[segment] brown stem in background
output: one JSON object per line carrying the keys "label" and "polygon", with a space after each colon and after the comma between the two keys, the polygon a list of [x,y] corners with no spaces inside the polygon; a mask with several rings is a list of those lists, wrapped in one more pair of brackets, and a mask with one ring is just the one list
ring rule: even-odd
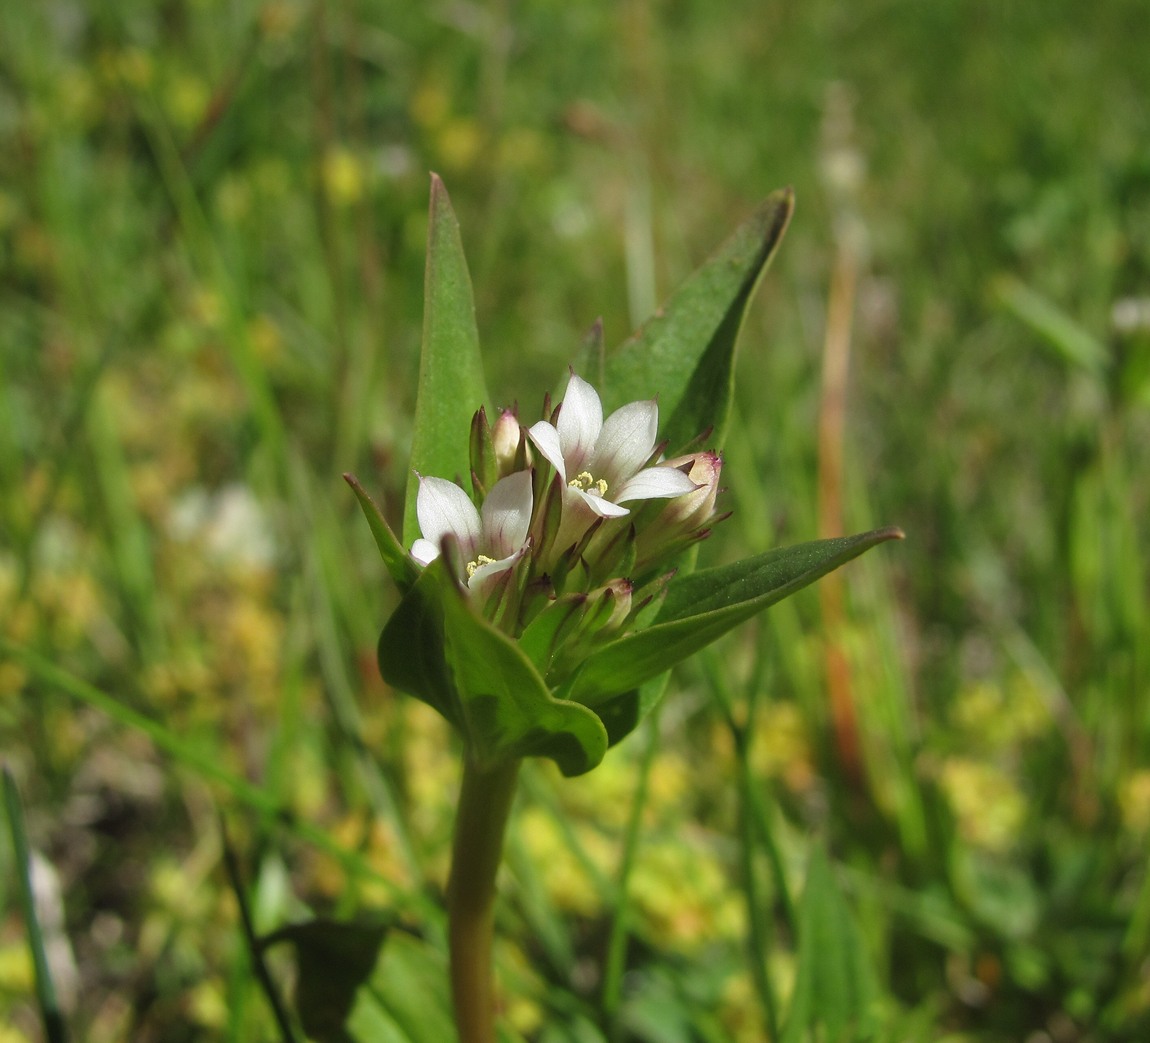
{"label": "brown stem in background", "polygon": [[[863,160],[854,143],[853,97],[848,85],[833,82],[827,88],[822,126],[821,173],[835,218],[835,255],[831,274],[824,345],[818,440],[818,530],[821,538],[844,536],[843,483],[843,461],[846,429],[846,402],[853,317],[863,245],[863,229],[855,210],[863,173]],[[824,633],[825,669],[834,739],[842,774],[856,785],[864,782],[862,756],[850,663],[842,641],[845,619],[844,581],[838,572],[827,575],[819,585]]]}
{"label": "brown stem in background", "polygon": [[[843,452],[846,422],[846,398],[853,313],[858,277],[858,261],[849,244],[838,243],[829,294],[827,321],[824,345],[818,439],[818,527],[820,538],[843,536]],[[844,619],[844,588],[841,574],[835,571],[822,579],[819,588],[825,638],[825,667],[835,744],[843,773],[853,781],[862,782],[862,763],[850,665],[841,641]]]}

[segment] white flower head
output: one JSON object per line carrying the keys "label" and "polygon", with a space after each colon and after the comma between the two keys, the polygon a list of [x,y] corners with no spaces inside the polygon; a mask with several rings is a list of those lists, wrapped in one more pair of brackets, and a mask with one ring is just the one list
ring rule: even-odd
{"label": "white flower head", "polygon": [[457,541],[466,573],[458,578],[465,581],[472,592],[484,599],[496,582],[517,563],[529,549],[528,534],[533,505],[530,471],[520,471],[503,478],[494,485],[484,500],[481,511],[477,510],[464,490],[452,482],[440,478],[419,476],[417,515],[422,535],[412,546],[411,555],[424,566],[439,557],[443,538],[451,534]]}
{"label": "white flower head", "polygon": [[529,437],[540,453],[552,464],[565,488],[564,506],[583,507],[602,518],[622,517],[630,512],[624,502],[655,498],[672,498],[696,491],[697,485],[687,474],[670,467],[644,467],[655,449],[658,425],[658,406],[656,400],[638,401],[624,405],[604,420],[601,400],[592,386],[572,372],[555,425],[542,420],[529,428]]}

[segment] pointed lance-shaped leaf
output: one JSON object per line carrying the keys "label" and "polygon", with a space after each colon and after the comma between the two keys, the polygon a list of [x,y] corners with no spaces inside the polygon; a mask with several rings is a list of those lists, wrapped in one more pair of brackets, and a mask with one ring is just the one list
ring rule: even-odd
{"label": "pointed lance-shaped leaf", "polygon": [[476,409],[487,401],[471,282],[461,242],[459,225],[446,190],[438,175],[432,174],[425,283],[423,336],[409,475],[404,512],[403,541],[409,547],[419,534],[416,510],[418,482],[414,472],[452,479],[470,474],[469,443],[471,419]]}
{"label": "pointed lance-shaped leaf", "polygon": [[901,531],[893,527],[842,538],[816,541],[770,551],[745,560],[676,577],[670,586],[659,615],[649,628],[624,636],[591,656],[563,695],[593,708],[617,695],[632,690],[717,639],[738,624],[811,583],[879,543],[904,537]]}
{"label": "pointed lance-shaped leaf", "polygon": [[747,306],[787,227],[794,205],[793,191],[786,189],[771,194],[708,261],[692,274],[640,330],[606,357],[603,393],[608,409],[657,391],[670,451],[675,454],[707,427],[715,426],[709,448],[720,448],[731,404],[736,342]]}
{"label": "pointed lance-shaped leaf", "polygon": [[367,493],[355,475],[346,472],[343,477],[352,489],[366,518],[382,559],[394,583],[403,594],[415,583],[419,573],[417,565],[401,544],[378,506]]}

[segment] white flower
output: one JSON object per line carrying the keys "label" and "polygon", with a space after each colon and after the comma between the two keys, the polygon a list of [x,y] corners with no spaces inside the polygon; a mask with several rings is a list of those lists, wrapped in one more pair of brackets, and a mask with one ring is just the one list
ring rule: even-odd
{"label": "white flower", "polygon": [[696,483],[681,471],[668,467],[643,467],[654,451],[658,425],[658,406],[655,400],[632,402],[615,411],[604,422],[601,400],[592,386],[572,372],[555,426],[543,420],[533,425],[528,433],[537,450],[552,464],[565,488],[564,506],[584,507],[598,517],[615,518],[629,513],[623,502],[654,498],[672,498],[696,491]]}
{"label": "white flower", "polygon": [[527,540],[533,505],[530,471],[521,471],[503,478],[494,485],[484,500],[481,513],[458,485],[440,478],[419,476],[417,515],[422,535],[411,547],[412,556],[424,566],[439,557],[441,542],[447,534],[457,539],[466,574],[460,576],[474,593],[485,598],[502,575],[510,570],[529,548]]}

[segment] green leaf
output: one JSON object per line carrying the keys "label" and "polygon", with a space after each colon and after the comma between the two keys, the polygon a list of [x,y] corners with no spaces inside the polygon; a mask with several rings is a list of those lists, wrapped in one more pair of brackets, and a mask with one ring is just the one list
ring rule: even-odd
{"label": "green leaf", "polygon": [[514,641],[473,613],[462,592],[451,583],[444,592],[447,656],[462,702],[469,748],[480,765],[528,755],[551,757],[566,776],[579,775],[598,765],[607,749],[607,734],[598,717],[584,706],[555,698],[525,654]]}
{"label": "green leaf", "polygon": [[652,626],[617,640],[590,657],[566,693],[566,697],[597,709],[612,696],[627,693],[717,639],[735,626],[818,579],[877,544],[902,537],[900,529],[886,528],[848,537],[810,542],[771,551],[733,564],[699,571],[672,581],[660,613]]}
{"label": "green leaf", "polygon": [[415,582],[419,574],[418,567],[400,543],[379,508],[367,493],[354,475],[346,472],[343,477],[355,494],[368,523],[384,563],[392,579],[402,592],[406,592]]}
{"label": "green leaf", "polygon": [[607,749],[607,735],[598,717],[584,706],[555,698],[524,651],[512,640],[476,614],[449,571],[445,554],[431,563],[391,617],[379,641],[380,668],[385,681],[428,702],[460,730],[472,757],[482,766],[522,756],[549,756],[565,775],[578,775],[597,765]]}
{"label": "green leaf", "polygon": [[546,676],[556,652],[563,642],[578,625],[587,603],[586,595],[579,593],[569,593],[549,603],[529,624],[518,639],[519,646],[541,675]]}
{"label": "green leaf", "polygon": [[852,1043],[874,1037],[877,987],[859,929],[837,884],[826,856],[820,848],[812,856],[798,918],[799,952],[797,978],[786,1024],[782,1034],[782,1043],[802,1043],[806,1040],[823,1040],[827,1043]]}
{"label": "green leaf", "polygon": [[416,508],[418,481],[414,472],[451,479],[469,475],[469,443],[471,416],[487,399],[470,278],[462,246],[459,225],[442,180],[432,174],[426,269],[423,337],[410,466],[406,494],[403,531],[403,545],[410,546],[419,535]]}
{"label": "green leaf", "polygon": [[372,974],[389,929],[388,924],[363,922],[351,923],[319,919],[285,927],[262,939],[263,948],[285,941],[291,943],[295,951],[297,970],[295,1003],[300,1022],[309,1039],[322,1043],[351,1043],[355,1038],[348,1032],[348,1022],[359,992]]}
{"label": "green leaf", "polygon": [[613,409],[631,400],[648,398],[657,391],[664,421],[663,432],[672,453],[708,428],[715,429],[711,444],[720,447],[731,406],[736,339],[747,307],[784,233],[793,210],[793,192],[789,188],[771,194],[706,263],[694,272],[650,320],[606,359],[603,390],[605,405]]}
{"label": "green leaf", "polygon": [[47,1043],[66,1043],[67,1030],[54,987],[44,934],[41,928],[32,878],[31,849],[28,842],[24,813],[16,783],[8,767],[4,765],[2,770],[3,798],[9,825],[19,901],[25,924],[29,951],[32,959],[36,997]]}
{"label": "green leaf", "polygon": [[661,700],[668,686],[670,674],[664,674],[646,682],[638,687],[612,697],[605,702],[595,706],[595,711],[607,730],[609,746],[614,746],[633,731]]}
{"label": "green leaf", "polygon": [[446,661],[443,616],[438,588],[441,581],[437,571],[428,567],[423,570],[412,587],[404,596],[384,627],[377,646],[378,664],[382,678],[388,684],[420,699],[436,710],[461,732],[465,730],[461,706]]}

